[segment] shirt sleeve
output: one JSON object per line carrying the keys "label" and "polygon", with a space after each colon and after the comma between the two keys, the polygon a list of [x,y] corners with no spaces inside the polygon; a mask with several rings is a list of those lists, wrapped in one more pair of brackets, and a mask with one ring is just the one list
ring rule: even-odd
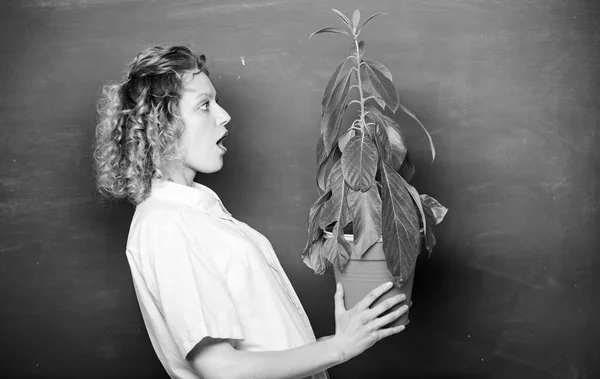
{"label": "shirt sleeve", "polygon": [[147,272],[142,275],[151,275],[155,285],[151,291],[173,339],[182,357],[186,356],[204,337],[227,339],[234,345],[244,338],[241,325],[236,308],[226,284],[225,280],[211,258],[208,249],[192,242],[188,231],[177,225],[163,224],[163,226],[150,228],[146,233],[146,252],[141,252],[147,255]]}

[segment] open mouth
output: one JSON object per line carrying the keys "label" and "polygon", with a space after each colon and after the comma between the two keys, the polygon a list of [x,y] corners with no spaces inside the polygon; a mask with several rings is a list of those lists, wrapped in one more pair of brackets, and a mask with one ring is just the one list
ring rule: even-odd
{"label": "open mouth", "polygon": [[225,151],[227,151],[226,147],[223,144],[224,140],[226,139],[228,135],[228,131],[226,131],[222,137],[216,142],[217,146]]}

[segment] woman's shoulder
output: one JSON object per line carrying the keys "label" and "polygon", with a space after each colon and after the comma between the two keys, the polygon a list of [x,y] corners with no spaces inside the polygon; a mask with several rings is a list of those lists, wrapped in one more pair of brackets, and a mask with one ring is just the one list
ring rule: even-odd
{"label": "woman's shoulder", "polygon": [[143,229],[149,232],[154,232],[160,230],[167,230],[171,228],[175,228],[181,230],[196,228],[209,221],[207,217],[201,212],[189,207],[173,202],[157,199],[151,199],[143,202],[137,206],[132,220],[130,233],[135,230]]}

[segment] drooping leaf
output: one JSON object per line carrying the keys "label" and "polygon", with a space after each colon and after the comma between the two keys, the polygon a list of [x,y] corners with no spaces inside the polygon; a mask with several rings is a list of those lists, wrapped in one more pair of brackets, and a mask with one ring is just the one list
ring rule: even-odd
{"label": "drooping leaf", "polygon": [[331,198],[325,202],[319,221],[319,227],[324,230],[333,223],[335,223],[333,231],[334,237],[327,240],[324,246],[326,251],[326,255],[332,264],[343,270],[351,254],[351,248],[348,242],[344,238],[343,228],[350,222],[349,212],[346,197],[348,189],[345,182],[341,168],[341,161],[338,161],[333,167],[330,174],[328,186],[332,193]]}
{"label": "drooping leaf", "polygon": [[399,174],[386,164],[381,164],[382,181],[382,214],[383,248],[389,271],[397,282],[401,282],[407,279],[413,271],[420,248],[420,234],[417,210]]}
{"label": "drooping leaf", "polygon": [[336,9],[332,9],[342,20],[346,26],[350,29],[352,29],[352,25],[350,21],[347,16],[338,10]]}
{"label": "drooping leaf", "polygon": [[334,143],[337,138],[344,111],[347,105],[347,100],[351,79],[350,71],[342,77],[334,89],[330,100],[327,105],[322,118],[322,126],[324,147],[325,151],[330,151]]}
{"label": "drooping leaf", "polygon": [[329,174],[329,178],[326,189],[331,191],[331,196],[325,203],[319,218],[319,226],[321,229],[325,229],[333,223],[340,220],[341,218],[350,219],[347,214],[348,210],[345,194],[345,182],[341,166],[341,160],[338,160],[333,166]]}
{"label": "drooping leaf", "polygon": [[436,243],[436,240],[433,231],[433,226],[436,225],[442,221],[448,211],[448,209],[442,205],[436,200],[428,195],[422,193],[420,196],[424,211],[427,224],[427,229],[425,235],[426,248],[431,256],[431,254]]}
{"label": "drooping leaf", "polygon": [[[364,49],[365,43],[364,41],[360,41],[358,42],[359,56],[359,61],[364,56],[365,48]],[[350,50],[349,48],[350,54],[351,56],[355,57],[357,52],[357,43],[353,41],[350,46]]]}
{"label": "drooping leaf", "polygon": [[320,214],[325,203],[331,196],[331,191],[327,191],[327,192],[320,196],[311,208],[309,212],[308,225],[308,234],[307,243],[303,251],[303,255],[307,254],[310,247],[317,239],[321,238],[322,234],[322,230],[319,226],[319,220]]}
{"label": "drooping leaf", "polygon": [[420,197],[423,204],[424,209],[426,208],[431,211],[430,217],[431,215],[431,225],[436,225],[440,223],[444,218],[448,211],[448,208],[440,204],[437,200],[430,196],[426,194],[421,194]]}
{"label": "drooping leaf", "polygon": [[383,110],[386,105],[384,100],[381,97],[374,89],[366,73],[364,68],[361,68],[361,85],[364,95],[365,93],[365,97],[373,97],[367,100],[374,100]]}
{"label": "drooping leaf", "polygon": [[427,195],[421,195],[421,198],[425,212],[428,227],[425,236],[426,247],[430,256],[436,243],[436,239],[433,230],[433,226],[437,224],[442,221],[448,210],[447,208],[441,205],[438,201]]}
{"label": "drooping leaf", "polygon": [[317,34],[328,33],[333,33],[340,34],[349,35],[347,31],[338,28],[330,27],[325,27],[314,32],[310,35],[309,40],[313,36]]}
{"label": "drooping leaf", "polygon": [[378,155],[377,148],[375,144],[368,135],[362,133],[351,138],[346,146],[341,160],[344,177],[350,188],[354,190],[358,190],[365,192],[373,185],[375,175],[377,168]]}
{"label": "drooping leaf", "polygon": [[348,192],[348,204],[352,218],[354,239],[354,251],[360,257],[381,237],[381,199],[377,190],[376,186],[372,186],[367,192],[355,191],[350,189]]}
{"label": "drooping leaf", "polygon": [[[321,115],[323,116],[325,110],[331,99],[333,92],[334,88],[336,87],[339,82],[341,77],[344,77],[341,74],[342,69],[346,61],[343,61],[336,69],[330,78],[326,86],[325,90],[323,94],[321,103],[322,109]],[[323,132],[323,127],[320,131]]]}
{"label": "drooping leaf", "polygon": [[389,79],[391,81],[393,81],[392,75],[388,68],[379,62],[370,60],[365,60],[364,62],[370,66],[376,68],[383,73],[385,77]]}
{"label": "drooping leaf", "polygon": [[[367,117],[377,125],[382,125],[383,130],[378,130],[377,135],[383,145],[380,147],[385,147],[385,151],[383,154],[380,148],[380,155],[384,157],[384,159],[395,171],[399,170],[407,152],[406,144],[401,132],[400,128],[394,120],[384,114],[378,109],[374,107],[367,107],[368,113]],[[381,132],[385,131],[385,135]]]}
{"label": "drooping leaf", "polygon": [[355,136],[355,130],[351,129],[349,129],[343,134],[338,138],[338,145],[341,152],[344,152],[345,147],[351,138]]}
{"label": "drooping leaf", "polygon": [[416,188],[412,186],[407,182],[400,176],[402,183],[406,188],[411,196],[416,206],[419,211],[420,217],[420,222],[422,226],[424,234],[427,230],[425,214],[421,201],[420,196]]}
{"label": "drooping leaf", "polygon": [[379,15],[388,15],[388,13],[384,12],[378,12],[368,17],[361,25],[358,30],[358,34],[366,24],[372,19]]}
{"label": "drooping leaf", "polygon": [[317,176],[317,186],[320,195],[325,192],[328,179],[331,168],[335,163],[341,159],[341,151],[334,146],[334,150],[330,153],[325,161],[318,165]]}
{"label": "drooping leaf", "polygon": [[325,243],[324,239],[321,238],[312,243],[309,248],[308,252],[302,255],[302,259],[305,265],[312,269],[317,275],[321,275],[325,273],[329,266],[329,261],[327,257],[327,253],[324,245]]}
{"label": "drooping leaf", "polygon": [[360,12],[358,8],[353,12],[352,21],[352,27],[355,32],[357,30],[360,19]]}
{"label": "drooping leaf", "polygon": [[376,92],[380,96],[388,107],[394,112],[396,111],[399,105],[399,99],[397,90],[392,81],[381,71],[376,66],[372,66],[365,62],[366,64],[361,65],[361,74],[364,69],[364,74],[368,77],[373,89],[373,96]]}
{"label": "drooping leaf", "polygon": [[367,115],[367,119],[372,122],[368,122],[368,129],[371,135],[375,137],[375,141],[378,151],[379,155],[383,161],[391,165],[392,165],[392,149],[386,128],[381,119],[372,113],[371,113]]}
{"label": "drooping leaf", "polygon": [[434,161],[435,157],[435,150],[431,136],[427,130],[417,116],[410,110],[403,105],[399,104],[400,108],[408,115],[416,121],[421,127],[423,129],[429,140],[432,154],[432,162]]}
{"label": "drooping leaf", "polygon": [[415,167],[412,162],[412,160],[410,157],[410,153],[407,151],[405,158],[402,163],[400,167],[399,174],[408,182],[411,180],[415,172]]}

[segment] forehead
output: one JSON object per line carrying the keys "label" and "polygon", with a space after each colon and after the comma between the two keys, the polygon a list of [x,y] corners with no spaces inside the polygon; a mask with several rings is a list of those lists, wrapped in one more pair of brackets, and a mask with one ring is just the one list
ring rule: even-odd
{"label": "forehead", "polygon": [[189,73],[183,76],[183,90],[182,97],[195,97],[202,93],[205,93],[210,95],[214,95],[216,91],[210,80],[206,74],[202,72],[198,73]]}

